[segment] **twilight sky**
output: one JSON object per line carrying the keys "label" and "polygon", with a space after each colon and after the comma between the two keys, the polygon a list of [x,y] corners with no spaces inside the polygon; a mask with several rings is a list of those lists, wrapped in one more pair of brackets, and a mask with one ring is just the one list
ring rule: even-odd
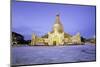
{"label": "twilight sky", "polygon": [[27,41],[27,39],[31,39],[32,33],[37,34],[39,36],[45,35],[47,33],[52,30],[53,25],[55,22],[55,18],[57,13],[61,14],[60,15],[60,18],[62,25],[63,23],[64,29],[65,32],[70,34],[73,35],[77,34],[77,32],[80,32],[81,36],[86,37],[84,38],[89,38],[94,36],[95,34],[95,22],[96,24],[95,19],[96,21],[95,16],[96,9],[95,11],[95,6],[83,6],[77,5],[61,4],[55,4],[45,3],[29,2],[17,2],[13,1],[12,6],[12,31],[15,32],[16,32],[23,35]]}

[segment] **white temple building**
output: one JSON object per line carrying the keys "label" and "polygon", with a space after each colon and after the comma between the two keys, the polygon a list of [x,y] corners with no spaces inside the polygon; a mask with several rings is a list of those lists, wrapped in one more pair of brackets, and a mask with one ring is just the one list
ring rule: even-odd
{"label": "white temple building", "polygon": [[42,37],[39,37],[33,34],[32,35],[31,45],[36,45],[40,44],[45,45],[64,45],[67,44],[65,45],[74,44],[81,44],[81,39],[79,31],[76,35],[73,36],[64,32],[64,29],[62,23],[61,25],[60,16],[58,13],[56,16],[56,20],[52,28],[52,31],[47,33],[47,34]]}

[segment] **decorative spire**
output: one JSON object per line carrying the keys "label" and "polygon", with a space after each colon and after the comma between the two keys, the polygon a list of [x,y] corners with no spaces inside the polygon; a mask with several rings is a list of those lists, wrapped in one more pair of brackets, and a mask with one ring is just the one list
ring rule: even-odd
{"label": "decorative spire", "polygon": [[57,24],[61,24],[60,21],[60,15],[58,14],[56,15],[56,19],[55,23]]}
{"label": "decorative spire", "polygon": [[58,13],[56,16],[56,20],[54,24],[53,29],[54,33],[56,31],[60,32],[63,32],[63,27],[60,21],[60,15]]}

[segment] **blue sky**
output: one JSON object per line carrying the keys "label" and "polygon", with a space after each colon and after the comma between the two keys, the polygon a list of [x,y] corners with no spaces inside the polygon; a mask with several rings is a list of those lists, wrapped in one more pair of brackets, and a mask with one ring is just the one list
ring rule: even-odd
{"label": "blue sky", "polygon": [[80,32],[81,36],[85,37],[86,38],[90,38],[94,36],[95,34],[95,22],[96,24],[95,19],[96,21],[95,16],[96,9],[95,11],[95,6],[82,6],[78,5],[64,4],[55,4],[45,3],[29,2],[19,2],[13,1],[12,4],[12,31],[22,34],[25,38],[27,41],[27,39],[31,39],[32,33],[34,33],[38,35],[38,36],[42,36],[49,32],[50,31],[52,31],[53,24],[55,23],[55,18],[57,13],[61,14],[60,15],[60,19],[62,24],[63,24],[64,30],[67,34],[68,33],[72,35],[74,35],[78,32]]}

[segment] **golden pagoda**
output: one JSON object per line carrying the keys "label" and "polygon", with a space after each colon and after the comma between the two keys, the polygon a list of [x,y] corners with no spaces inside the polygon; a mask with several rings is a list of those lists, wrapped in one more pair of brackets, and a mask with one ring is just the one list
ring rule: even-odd
{"label": "golden pagoda", "polygon": [[37,39],[35,35],[32,35],[31,45],[39,45],[37,44],[41,45],[39,44],[46,45],[58,45],[56,46],[60,45],[64,45],[67,44],[65,45],[72,44],[81,44],[81,40],[80,33],[78,33],[74,36],[71,36],[71,35],[64,32],[63,25],[62,25],[60,20],[60,16],[58,13],[56,16],[56,20],[52,28],[52,31],[47,33],[47,34],[41,37],[37,37]]}

